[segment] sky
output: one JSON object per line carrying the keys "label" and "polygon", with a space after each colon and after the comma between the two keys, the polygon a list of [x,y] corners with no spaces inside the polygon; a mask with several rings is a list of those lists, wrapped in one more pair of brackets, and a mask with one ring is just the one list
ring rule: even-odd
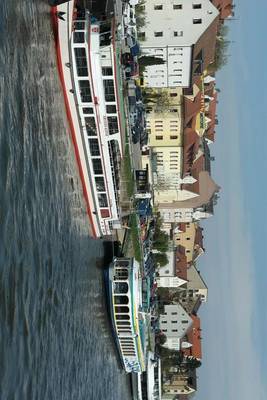
{"label": "sky", "polygon": [[198,369],[198,391],[195,399],[238,400],[267,400],[267,318],[266,305],[267,267],[265,259],[265,248],[267,248],[267,213],[265,209],[267,202],[266,174],[267,170],[267,136],[266,127],[267,105],[267,26],[266,22],[267,8],[267,0],[235,0],[235,19],[227,22],[230,29],[229,38],[232,42],[230,45],[228,63],[216,76],[217,87],[221,89],[217,111],[219,123],[216,130],[216,143],[210,146],[211,152],[215,157],[212,167],[212,176],[221,187],[220,198],[215,210],[215,215],[203,224],[205,237],[204,242],[206,253],[199,262],[199,268],[208,286],[208,303],[202,306],[199,312],[202,321],[203,353],[202,367]]}

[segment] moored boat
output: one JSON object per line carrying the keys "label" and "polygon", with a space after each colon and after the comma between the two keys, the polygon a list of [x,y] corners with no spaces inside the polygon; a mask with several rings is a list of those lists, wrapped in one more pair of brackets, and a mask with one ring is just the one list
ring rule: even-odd
{"label": "moored boat", "polygon": [[54,25],[58,66],[69,124],[82,183],[84,196],[93,236],[98,237],[110,235],[114,229],[120,227],[119,190],[120,162],[122,151],[122,138],[119,103],[120,102],[117,78],[117,61],[114,34],[114,19],[101,21],[91,15],[90,10],[78,5],[79,1],[71,0],[52,8],[52,14]]}
{"label": "moored boat", "polygon": [[108,303],[112,325],[116,342],[123,367],[126,373],[140,373],[145,370],[145,356],[144,341],[142,337],[142,332],[140,328],[140,316],[139,312],[141,307],[140,278],[139,271],[139,264],[132,258],[114,258],[106,273],[106,283],[108,295]]}

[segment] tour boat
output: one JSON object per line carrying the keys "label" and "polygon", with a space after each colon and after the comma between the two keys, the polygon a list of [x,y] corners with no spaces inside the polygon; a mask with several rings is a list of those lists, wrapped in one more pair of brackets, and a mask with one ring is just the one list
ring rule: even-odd
{"label": "tour boat", "polygon": [[119,353],[125,373],[140,373],[145,370],[145,347],[143,334],[140,323],[141,319],[141,313],[142,293],[141,295],[139,264],[132,258],[121,258],[115,257],[106,272],[106,282],[110,315],[114,334]]}
{"label": "tour boat", "polygon": [[58,68],[64,96],[65,105],[76,156],[83,189],[84,196],[93,236],[100,237],[112,234],[113,229],[120,227],[119,191],[120,161],[123,147],[122,140],[122,123],[120,117],[120,101],[122,105],[122,94],[120,77],[119,52],[116,48],[114,18],[99,20],[91,14],[89,10],[74,0],[69,1],[52,7],[52,16],[55,34]]}

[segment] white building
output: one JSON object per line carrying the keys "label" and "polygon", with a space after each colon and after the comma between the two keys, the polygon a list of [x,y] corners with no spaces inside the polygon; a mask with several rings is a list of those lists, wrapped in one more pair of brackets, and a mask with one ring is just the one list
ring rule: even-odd
{"label": "white building", "polygon": [[186,333],[193,323],[192,319],[180,304],[176,304],[174,305],[164,305],[164,314],[160,314],[160,320],[159,325],[162,332],[167,336],[167,340],[163,346],[176,350],[180,350],[180,343],[179,339],[183,337]]}
{"label": "white building", "polygon": [[159,287],[172,288],[176,288],[181,286],[186,283],[187,283],[187,281],[176,276],[161,276],[157,278],[156,277],[157,286]]}
{"label": "white building", "polygon": [[155,56],[164,60],[164,64],[148,66],[144,74],[144,82],[146,86],[153,87],[190,87],[193,47],[197,42],[201,36],[218,16],[219,12],[213,4],[208,0],[149,0],[145,2],[146,23],[139,35],[141,43],[141,48],[143,53],[151,56]]}

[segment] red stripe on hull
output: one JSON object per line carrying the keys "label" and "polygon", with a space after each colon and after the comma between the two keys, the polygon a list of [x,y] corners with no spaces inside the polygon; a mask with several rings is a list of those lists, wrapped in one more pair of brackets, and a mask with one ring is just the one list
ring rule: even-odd
{"label": "red stripe on hull", "polygon": [[60,45],[58,37],[58,22],[56,14],[57,10],[57,7],[51,7],[51,16],[53,25],[53,29],[55,37],[55,43],[57,59],[57,63],[58,69],[63,91],[65,105],[67,117],[69,123],[70,131],[75,152],[76,160],[78,165],[79,173],[82,185],[84,198],[85,199],[87,215],[88,215],[92,231],[92,236],[97,239],[96,229],[95,229],[91,210],[87,191],[81,162],[80,158],[79,151],[76,139],[74,125],[72,119],[71,112],[68,100],[67,94],[67,90],[65,84],[61,58]]}

